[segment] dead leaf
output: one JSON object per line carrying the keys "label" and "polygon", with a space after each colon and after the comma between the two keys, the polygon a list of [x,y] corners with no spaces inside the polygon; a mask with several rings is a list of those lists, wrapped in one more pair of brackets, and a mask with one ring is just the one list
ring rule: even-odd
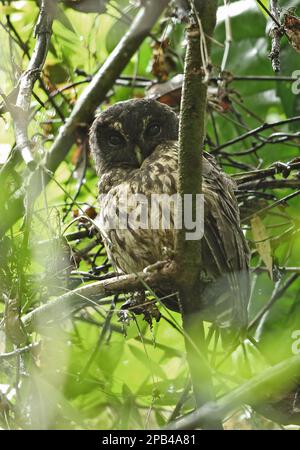
{"label": "dead leaf", "polygon": [[289,14],[285,14],[284,19],[284,28],[287,36],[292,46],[296,51],[300,53],[300,18],[296,16]]}
{"label": "dead leaf", "polygon": [[271,279],[273,280],[273,261],[270,241],[265,227],[262,221],[259,216],[254,216],[251,220],[251,227],[256,247],[260,256],[265,264],[266,268],[267,268]]}
{"label": "dead leaf", "polygon": [[168,50],[169,48],[169,40],[165,39],[164,41],[159,42],[155,42],[153,46],[153,53],[152,74],[161,82],[168,80],[169,76],[172,71],[176,70],[176,64],[172,56]]}
{"label": "dead leaf", "polygon": [[[183,82],[183,74],[178,74],[169,80],[164,82],[157,83],[150,87],[147,91],[147,98],[154,99],[171,107],[179,107],[181,102],[181,98]],[[225,87],[220,87],[212,82],[208,87],[208,106],[214,110],[225,113],[231,110],[232,105],[230,100],[229,93]]]}
{"label": "dead leaf", "polygon": [[155,99],[172,107],[180,105],[181,98],[181,94],[183,82],[183,74],[179,74],[174,77],[166,82],[160,83],[155,84],[148,89],[147,94],[147,98]]}

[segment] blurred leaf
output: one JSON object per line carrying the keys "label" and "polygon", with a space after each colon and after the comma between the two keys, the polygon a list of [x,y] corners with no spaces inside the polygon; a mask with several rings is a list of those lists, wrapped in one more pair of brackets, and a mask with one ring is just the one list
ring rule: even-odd
{"label": "blurred leaf", "polygon": [[106,8],[106,4],[108,3],[108,0],[68,0],[64,2],[66,6],[74,9],[83,13],[96,13],[100,14],[104,12]]}
{"label": "blurred leaf", "polygon": [[69,79],[69,75],[67,70],[65,69],[61,63],[56,63],[58,64],[46,64],[44,70],[45,75],[49,78],[50,82],[55,85],[57,84],[61,84],[65,82]]}
{"label": "blurred leaf", "polygon": [[57,20],[65,27],[70,31],[75,34],[77,34],[76,31],[73,26],[67,15],[66,15],[61,6],[58,6],[56,12],[56,20]]}
{"label": "blurred leaf", "polygon": [[160,411],[156,410],[155,411],[155,416],[157,423],[159,427],[159,428],[163,428],[166,425],[167,421],[166,419]]}
{"label": "blurred leaf", "polygon": [[123,19],[119,19],[112,25],[109,31],[106,35],[105,41],[106,49],[108,53],[111,53],[126,33],[129,27],[127,23]]}
{"label": "blurred leaf", "polygon": [[158,376],[163,379],[166,377],[166,376],[162,368],[154,361],[150,359],[149,358],[146,353],[135,346],[131,345],[129,345],[129,347],[131,351],[138,361],[142,363],[150,372]]}

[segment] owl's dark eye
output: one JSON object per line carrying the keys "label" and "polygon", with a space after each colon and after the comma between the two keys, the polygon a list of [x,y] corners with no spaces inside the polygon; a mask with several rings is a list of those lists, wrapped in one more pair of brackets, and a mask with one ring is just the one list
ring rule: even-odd
{"label": "owl's dark eye", "polygon": [[109,135],[108,139],[109,143],[113,146],[122,146],[120,145],[124,144],[124,139],[121,135],[117,133],[112,133],[114,134]]}
{"label": "owl's dark eye", "polygon": [[154,137],[158,136],[161,132],[161,127],[160,125],[156,123],[151,123],[146,130],[146,135],[149,137]]}

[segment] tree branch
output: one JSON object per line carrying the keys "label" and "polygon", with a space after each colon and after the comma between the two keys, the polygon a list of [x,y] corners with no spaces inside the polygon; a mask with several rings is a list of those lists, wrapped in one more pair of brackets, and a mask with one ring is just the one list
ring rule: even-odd
{"label": "tree branch", "polygon": [[[63,161],[75,140],[75,135],[77,127],[83,126],[87,127],[93,116],[96,109],[104,100],[108,92],[113,86],[115,81],[127,65],[132,57],[139,48],[144,39],[148,36],[152,28],[167,5],[169,0],[161,0],[157,3],[150,0],[145,0],[144,5],[139,11],[130,28],[99,70],[90,83],[79,98],[70,116],[61,128],[47,157],[46,166],[46,170],[54,172],[62,161]],[[32,199],[36,198],[40,193],[43,187],[41,183],[43,168],[34,172],[29,182],[24,182],[24,185],[5,203],[0,203],[0,216],[5,219],[0,222],[0,238],[23,214],[25,193],[29,191],[32,192]],[[51,179],[45,175],[44,182],[46,183]]]}
{"label": "tree branch", "polygon": [[65,125],[61,129],[50,151],[47,161],[47,168],[54,172],[58,166],[67,154],[74,141],[74,133],[77,126],[88,125],[93,118],[94,112],[99,105],[105,98],[107,93],[113,86],[116,80],[125,68],[132,57],[149,34],[152,28],[167,5],[169,0],[162,0],[159,2],[153,2],[149,0],[144,1],[144,7],[140,9],[129,30],[99,70],[89,85],[81,95]]}
{"label": "tree branch", "polygon": [[198,427],[200,423],[202,426],[217,418],[221,420],[233,412],[245,403],[254,407],[259,404],[265,401],[270,401],[276,394],[289,391],[296,384],[296,380],[299,380],[300,364],[300,354],[287,359],[280,363],[267,369],[263,372],[255,376],[250,380],[223,397],[219,400],[213,403],[205,405],[194,412],[168,425],[165,429],[177,430],[192,429]]}
{"label": "tree branch", "polygon": [[262,180],[266,178],[275,176],[275,175],[280,173],[286,178],[288,177],[291,171],[300,169],[300,162],[297,157],[295,160],[291,162],[286,164],[282,163],[274,163],[271,167],[264,169],[259,169],[254,171],[250,171],[247,173],[239,173],[234,175],[234,176],[239,187],[242,191],[245,185],[246,187],[246,183],[253,182],[257,180]]}
{"label": "tree branch", "polygon": [[53,15],[55,5],[52,0],[42,0],[39,17],[35,30],[35,35],[37,39],[36,45],[27,69],[21,76],[19,83],[19,90],[15,106],[11,105],[9,109],[13,117],[17,148],[20,152],[25,163],[31,168],[36,168],[35,161],[31,153],[31,144],[28,137],[28,119],[33,87],[41,71],[47,56],[52,31]]}
{"label": "tree branch", "polygon": [[[207,82],[209,77],[210,65],[209,59],[211,40],[206,38],[213,35],[216,19],[217,4],[215,0],[208,2],[200,0],[192,2],[192,9],[187,30],[187,50],[186,54],[179,131],[179,192],[184,203],[186,193],[193,196],[193,217],[195,217],[196,205],[196,195],[202,192],[202,169],[203,147],[205,135],[205,124],[207,97]],[[184,227],[177,232],[176,251],[176,260],[178,268],[178,279],[180,302],[182,308],[183,326],[185,333],[185,342],[195,398],[198,407],[214,399],[211,372],[207,361],[204,329],[203,322],[199,319],[195,324],[195,304],[199,303],[199,285],[201,262],[201,241],[187,240],[186,235],[188,230]],[[208,424],[208,428],[221,428],[220,423],[213,420]]]}
{"label": "tree branch", "polygon": [[[29,330],[33,330],[36,323],[39,326],[49,326],[53,323],[64,320],[77,310],[85,307],[94,305],[100,301],[110,296],[122,293],[132,292],[143,289],[147,290],[147,287],[155,288],[164,284],[169,285],[172,275],[173,266],[168,264],[158,271],[150,272],[142,272],[137,274],[123,275],[90,284],[86,284],[74,290],[68,292],[52,301],[40,306],[24,316],[22,319],[24,326]],[[100,304],[111,304],[110,300]]]}
{"label": "tree branch", "polygon": [[239,136],[230,140],[219,146],[214,148],[212,152],[213,153],[219,152],[221,150],[232,145],[244,140],[248,138],[256,135],[268,129],[275,127],[300,121],[300,116],[296,116],[286,119],[282,120],[272,123],[265,123],[262,125]]}
{"label": "tree branch", "polygon": [[283,35],[282,28],[280,24],[278,1],[276,0],[270,0],[270,11],[272,15],[273,19],[273,23],[270,32],[272,39],[272,47],[270,55],[272,66],[274,72],[280,72],[281,65],[280,60],[280,47],[281,39]]}

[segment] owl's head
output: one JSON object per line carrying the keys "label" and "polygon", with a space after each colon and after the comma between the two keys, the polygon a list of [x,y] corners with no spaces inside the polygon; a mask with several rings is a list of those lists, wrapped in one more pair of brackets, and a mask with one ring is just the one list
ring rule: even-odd
{"label": "owl's head", "polygon": [[139,168],[144,160],[151,155],[157,146],[167,141],[178,140],[178,119],[176,114],[169,107],[154,100],[144,99],[137,99],[117,103],[101,113],[95,120],[91,128],[90,135],[90,146],[96,163],[96,167],[99,174],[115,168],[126,167]]}

